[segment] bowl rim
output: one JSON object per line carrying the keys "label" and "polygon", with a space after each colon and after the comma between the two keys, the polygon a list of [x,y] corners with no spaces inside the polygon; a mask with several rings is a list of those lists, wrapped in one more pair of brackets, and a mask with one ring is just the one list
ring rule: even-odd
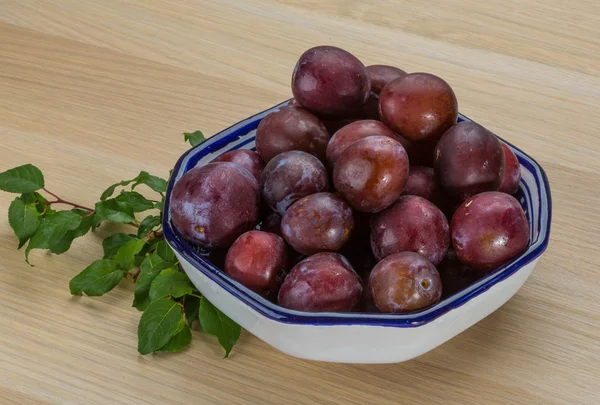
{"label": "bowl rim", "polygon": [[[348,326],[354,325],[400,327],[418,327],[433,321],[445,314],[465,304],[515,273],[526,265],[538,258],[547,248],[550,234],[552,211],[551,191],[546,173],[536,161],[520,149],[499,137],[501,141],[505,143],[515,152],[520,164],[533,174],[533,178],[539,191],[539,203],[538,212],[533,212],[529,209],[531,218],[538,216],[538,235],[520,255],[465,289],[425,309],[407,314],[360,313],[354,312],[346,313],[324,312],[314,313],[291,310],[281,307],[247,288],[230,278],[221,270],[209,261],[206,256],[191,248],[189,244],[172,225],[169,218],[170,197],[174,185],[180,176],[188,170],[184,165],[193,156],[204,156],[236,141],[257,127],[261,119],[270,112],[287,104],[291,100],[287,100],[243,120],[219,132],[200,144],[191,148],[180,157],[173,170],[165,196],[164,212],[162,225],[165,239],[177,253],[225,291],[263,316],[273,321],[290,324],[329,326],[339,325]],[[529,204],[534,197],[526,182],[520,182],[523,190],[528,196],[526,200]],[[458,121],[473,121],[460,113]],[[252,140],[234,145],[239,148]]]}

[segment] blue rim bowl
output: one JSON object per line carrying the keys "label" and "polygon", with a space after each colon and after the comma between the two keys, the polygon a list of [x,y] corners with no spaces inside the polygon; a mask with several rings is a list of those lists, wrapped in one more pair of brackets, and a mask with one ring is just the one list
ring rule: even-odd
{"label": "blue rim bowl", "polygon": [[[539,257],[547,247],[550,233],[552,209],[550,187],[545,172],[535,160],[516,147],[501,139],[505,143],[514,151],[521,165],[523,176],[516,196],[525,210],[530,225],[531,235],[528,248],[518,256],[467,288],[423,310],[408,314],[352,313],[311,313],[285,309],[271,302],[236,282],[208,260],[208,253],[186,241],[173,226],[170,220],[169,210],[171,193],[174,185],[183,174],[199,164],[206,164],[223,153],[240,148],[253,149],[256,129],[262,118],[271,112],[287,104],[289,100],[246,119],[222,131],[184,153],[175,165],[168,187],[165,202],[163,224],[165,238],[174,249],[197,269],[223,289],[265,317],[274,321],[300,325],[364,325],[398,327],[417,327],[433,321],[442,315],[464,304],[515,273],[524,266]],[[472,121],[460,113],[458,121]]]}

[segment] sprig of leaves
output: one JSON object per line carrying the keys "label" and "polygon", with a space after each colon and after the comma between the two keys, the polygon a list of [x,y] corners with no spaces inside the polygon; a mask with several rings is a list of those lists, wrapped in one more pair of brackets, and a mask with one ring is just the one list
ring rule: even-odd
{"label": "sprig of leaves", "polygon": [[[191,343],[193,329],[197,324],[201,325],[205,333],[216,336],[227,357],[240,336],[241,328],[203,297],[183,271],[174,253],[165,240],[162,231],[163,205],[168,181],[142,170],[136,177],[113,184],[102,193],[99,201],[91,208],[67,201],[46,189],[44,177],[40,169],[29,163],[0,173],[0,190],[19,194],[10,205],[8,212],[10,225],[18,240],[18,249],[25,247],[26,260],[29,264],[30,252],[35,249],[46,249],[55,254],[61,254],[69,250],[74,240],[96,230],[104,222],[123,223],[138,229],[133,233],[114,233],[103,240],[103,257],[93,262],[70,281],[69,288],[72,295],[100,296],[112,290],[126,278],[135,284],[133,306],[143,312],[138,325],[138,351],[143,354],[161,351],[176,352],[183,350]],[[184,139],[194,146],[206,140],[200,131],[184,134]],[[155,198],[148,198],[134,189],[143,184],[159,195]],[[37,191],[42,191],[55,199],[49,200]],[[57,205],[67,205],[68,209],[56,210]],[[135,216],[144,212],[141,222]],[[114,196],[119,187],[121,192]]]}

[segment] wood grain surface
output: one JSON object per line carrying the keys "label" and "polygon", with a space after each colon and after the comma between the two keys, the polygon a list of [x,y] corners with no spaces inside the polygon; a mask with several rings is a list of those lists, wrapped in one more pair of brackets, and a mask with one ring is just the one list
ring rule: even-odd
{"label": "wood grain surface", "polygon": [[440,0],[355,1],[277,0],[222,1],[180,0],[0,0],[0,171],[29,162],[43,168],[48,187],[65,198],[92,205],[107,186],[144,170],[165,176],[186,148],[180,133],[198,128],[211,135],[240,120],[290,97],[290,76],[296,60],[305,49],[318,44],[338,45],[352,52],[366,64],[387,63],[412,71],[428,71],[442,76],[454,87],[461,111],[532,155],[548,172],[554,200],[554,216],[551,243],[532,277],[508,304],[451,341],[413,361],[389,365],[346,365],[302,361],[279,353],[246,332],[230,358],[225,360],[215,339],[195,331],[192,346],[181,354],[139,356],[136,350],[136,329],[140,313],[131,307],[132,287],[125,282],[103,298],[70,297],[67,281],[101,254],[101,238],[116,228],[102,229],[75,242],[72,250],[58,257],[35,250],[28,267],[9,226],[6,214],[12,195],[0,194],[0,404],[460,404],[600,404],[600,131],[600,3],[596,0]]}

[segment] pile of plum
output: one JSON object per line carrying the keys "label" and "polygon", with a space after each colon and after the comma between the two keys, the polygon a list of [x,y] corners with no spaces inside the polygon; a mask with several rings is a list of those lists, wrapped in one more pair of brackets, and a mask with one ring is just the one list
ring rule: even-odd
{"label": "pile of plum", "polygon": [[395,67],[380,65],[366,66],[345,50],[329,46],[318,46],[302,54],[292,74],[293,101],[263,118],[256,131],[256,152],[248,150],[229,151],[208,164],[190,170],[175,184],[171,198],[171,221],[187,241],[212,251],[210,259],[239,283],[286,308],[303,311],[350,311],[404,313],[423,309],[460,290],[522,252],[529,243],[529,224],[520,203],[511,195],[517,192],[521,169],[515,154],[484,127],[470,122],[457,123],[458,103],[452,88],[443,79],[428,73],[407,73]]}

